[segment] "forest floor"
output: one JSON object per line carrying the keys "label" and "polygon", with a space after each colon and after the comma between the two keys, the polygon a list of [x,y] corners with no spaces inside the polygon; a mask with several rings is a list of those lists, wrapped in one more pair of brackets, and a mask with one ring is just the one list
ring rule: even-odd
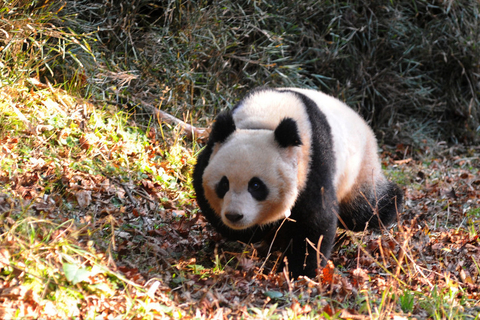
{"label": "forest floor", "polygon": [[77,98],[34,78],[0,89],[0,278],[0,318],[84,319],[137,318],[219,319],[228,318],[292,319],[307,318],[346,319],[480,319],[480,147],[439,146],[412,151],[408,146],[383,147],[382,161],[388,177],[402,186],[405,192],[405,207],[396,226],[382,234],[341,232],[329,265],[314,279],[289,279],[281,269],[274,272],[279,254],[260,257],[251,245],[226,242],[212,229],[198,211],[190,177],[201,142],[187,138],[174,127],[167,132],[137,125],[135,116],[112,105],[97,104]]}
{"label": "forest floor", "polygon": [[[406,94],[426,95],[408,108],[422,106],[432,119],[409,123],[408,115],[395,122],[395,138],[405,144],[381,145],[381,159],[387,177],[404,188],[405,205],[396,225],[383,233],[356,233],[340,231],[331,261],[313,278],[292,279],[276,267],[281,256],[277,251],[261,257],[251,244],[225,242],[208,224],[199,211],[191,181],[192,168],[205,140],[200,131],[185,131],[159,109],[172,113],[193,125],[210,123],[218,109],[232,104],[241,90],[264,84],[298,86],[318,84],[338,86],[337,96],[349,99],[336,78],[325,77],[320,68],[314,81],[305,76],[306,61],[293,60],[288,51],[298,43],[283,36],[287,31],[282,28],[265,31],[271,21],[296,29],[289,21],[297,13],[284,6],[281,11],[287,16],[263,13],[277,7],[248,0],[248,11],[233,0],[219,7],[191,1],[168,1],[167,7],[145,0],[143,9],[134,1],[96,3],[92,1],[30,1],[4,1],[0,11],[0,319],[465,319],[480,319],[480,146],[448,145],[444,142],[420,141],[446,123],[433,118],[428,92],[445,92],[422,86],[436,82],[411,73],[388,72],[368,54],[359,62],[337,65],[339,69],[368,62],[381,71],[356,78],[363,88],[352,101],[363,101],[366,92],[379,92],[375,85],[385,85],[384,93],[396,93],[399,88],[409,89],[399,95],[401,102]],[[457,35],[457,30],[471,30],[456,22],[450,37],[445,31],[445,21],[427,4],[440,34],[428,33],[436,46],[444,37],[471,45],[472,50],[451,44],[462,52],[436,55],[456,68],[438,67],[442,79],[444,70],[458,70],[458,77],[476,73],[457,60],[465,54],[473,56],[461,61],[475,61],[475,43]],[[376,47],[363,28],[346,28],[350,35],[327,41],[333,57],[356,56],[355,35],[376,53]],[[444,104],[471,108],[476,100],[465,95],[464,88],[453,104]],[[398,45],[398,36],[376,39],[383,49],[386,39],[403,51],[407,45]],[[423,64],[401,53],[413,73]],[[459,16],[468,18],[475,6],[459,6]],[[336,65],[324,53],[316,67]],[[338,4],[347,11],[343,18],[353,21],[349,5]],[[404,35],[417,35],[423,44],[426,38],[415,30]],[[434,64],[431,50],[426,47],[426,59]],[[350,53],[334,51],[352,44]],[[308,16],[314,8],[298,9]],[[385,60],[392,66],[390,52]],[[371,25],[368,30],[384,30]],[[406,37],[409,48],[413,38]],[[358,21],[368,16],[360,13]]]}

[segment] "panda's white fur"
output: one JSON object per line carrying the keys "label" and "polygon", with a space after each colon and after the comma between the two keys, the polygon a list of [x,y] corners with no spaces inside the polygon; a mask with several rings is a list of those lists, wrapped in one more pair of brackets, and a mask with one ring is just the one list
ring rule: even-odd
{"label": "panda's white fur", "polygon": [[[264,225],[288,216],[298,194],[298,189],[295,184],[298,164],[296,160],[301,152],[293,149],[285,150],[270,147],[275,144],[272,130],[247,130],[237,129],[236,133],[221,146],[216,146],[212,154],[210,162],[203,175],[203,184],[205,195],[214,211],[219,215],[224,223],[233,229],[244,229],[256,225]],[[258,177],[269,186],[269,196],[267,200],[259,202],[252,197],[247,189],[248,181],[253,177]],[[227,176],[230,183],[230,189],[223,199],[219,199],[215,192],[216,185],[223,176]],[[230,212],[238,212],[244,215],[243,219],[237,222],[230,221],[224,215]],[[242,166],[234,165],[240,158],[242,162]],[[251,154],[255,154],[255,157],[247,157]]]}
{"label": "panda's white fur", "polygon": [[[292,217],[295,221],[283,227],[283,236],[290,247],[293,253],[286,255],[293,260],[299,260],[308,248],[302,239],[309,238],[313,243],[323,237],[322,250],[324,264],[330,253],[339,216],[340,225],[358,231],[371,224],[379,228],[383,223],[390,224],[395,220],[397,206],[401,205],[403,195],[396,185],[387,181],[382,172],[377,152],[377,142],[371,129],[357,113],[339,100],[318,91],[292,88],[270,89],[266,88],[254,91],[248,95],[229,113],[217,119],[218,126],[213,128],[209,143],[198,159],[194,174],[194,185],[200,207],[211,223],[226,237],[248,241],[268,238],[268,226],[277,227],[276,223],[293,213]],[[314,273],[316,261],[312,253],[308,260],[289,262],[294,275]],[[286,131],[281,124],[285,118],[291,120],[289,124],[295,126]],[[256,197],[253,192],[259,183],[265,192]],[[291,135],[298,136],[299,144],[288,140]]]}

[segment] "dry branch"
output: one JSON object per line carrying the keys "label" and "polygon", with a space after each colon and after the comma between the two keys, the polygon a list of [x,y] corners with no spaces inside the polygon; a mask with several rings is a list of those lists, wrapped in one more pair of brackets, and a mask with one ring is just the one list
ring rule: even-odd
{"label": "dry branch", "polygon": [[[156,116],[158,120],[173,125],[179,126],[189,139],[205,140],[209,133],[208,129],[204,128],[199,128],[189,124],[177,118],[166,112],[159,109],[151,104],[144,101],[135,99],[130,103],[119,103],[111,101],[101,100],[94,100],[96,102],[102,102],[110,104],[117,105],[131,104],[133,105],[138,104],[145,108],[151,112]],[[125,100],[128,99],[124,97]]]}
{"label": "dry branch", "polygon": [[161,110],[146,102],[140,100],[140,104],[153,112],[158,119],[165,122],[170,124],[179,126],[185,133],[189,139],[198,139],[202,140],[206,138],[208,134],[207,129],[203,128],[198,128],[187,123],[173,116],[166,112]]}

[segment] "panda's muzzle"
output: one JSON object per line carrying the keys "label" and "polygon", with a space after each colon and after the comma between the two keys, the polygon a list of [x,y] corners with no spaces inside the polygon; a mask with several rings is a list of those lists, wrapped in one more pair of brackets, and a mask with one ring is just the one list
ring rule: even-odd
{"label": "panda's muzzle", "polygon": [[225,216],[230,222],[235,223],[243,219],[244,215],[240,213],[234,212],[227,212],[229,213],[225,213]]}

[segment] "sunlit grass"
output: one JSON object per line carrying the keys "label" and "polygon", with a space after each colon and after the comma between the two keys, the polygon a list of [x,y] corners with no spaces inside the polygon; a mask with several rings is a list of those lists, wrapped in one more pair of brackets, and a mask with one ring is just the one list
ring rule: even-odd
{"label": "sunlit grass", "polygon": [[[131,282],[113,270],[116,266],[111,263],[112,256],[97,251],[99,247],[109,252],[108,244],[115,237],[109,219],[94,226],[89,219],[81,218],[75,213],[80,204],[70,197],[72,184],[65,180],[66,172],[95,175],[104,174],[127,182],[132,180],[136,182],[149,177],[171,192],[180,201],[189,198],[191,186],[189,168],[192,158],[184,147],[177,145],[170,148],[152,144],[143,131],[131,125],[128,115],[113,108],[96,109],[91,105],[60,90],[54,88],[32,91],[27,95],[21,94],[28,89],[17,84],[18,95],[10,96],[16,111],[9,103],[2,104],[4,125],[0,133],[3,147],[10,151],[1,158],[2,176],[1,193],[3,201],[10,201],[11,205],[4,207],[0,219],[0,238],[1,248],[9,256],[6,261],[2,260],[2,280],[19,282],[20,297],[28,295],[41,306],[41,314],[62,317],[77,317],[81,314],[93,316],[99,309],[101,302],[96,306],[85,306],[87,296],[93,295],[99,299],[112,299],[120,294],[127,296],[126,288],[135,298],[121,300],[119,310],[112,306],[109,312],[118,315],[142,315],[149,313],[171,315],[174,309],[158,302],[151,303],[142,286]],[[35,177],[38,184],[35,189],[28,189],[28,193],[19,193],[17,178],[26,174]],[[69,105],[61,105],[58,101],[59,96],[70,101]],[[21,311],[13,314],[19,317],[29,316]],[[12,195],[8,190],[17,185]],[[5,94],[5,87],[0,92]]]}

